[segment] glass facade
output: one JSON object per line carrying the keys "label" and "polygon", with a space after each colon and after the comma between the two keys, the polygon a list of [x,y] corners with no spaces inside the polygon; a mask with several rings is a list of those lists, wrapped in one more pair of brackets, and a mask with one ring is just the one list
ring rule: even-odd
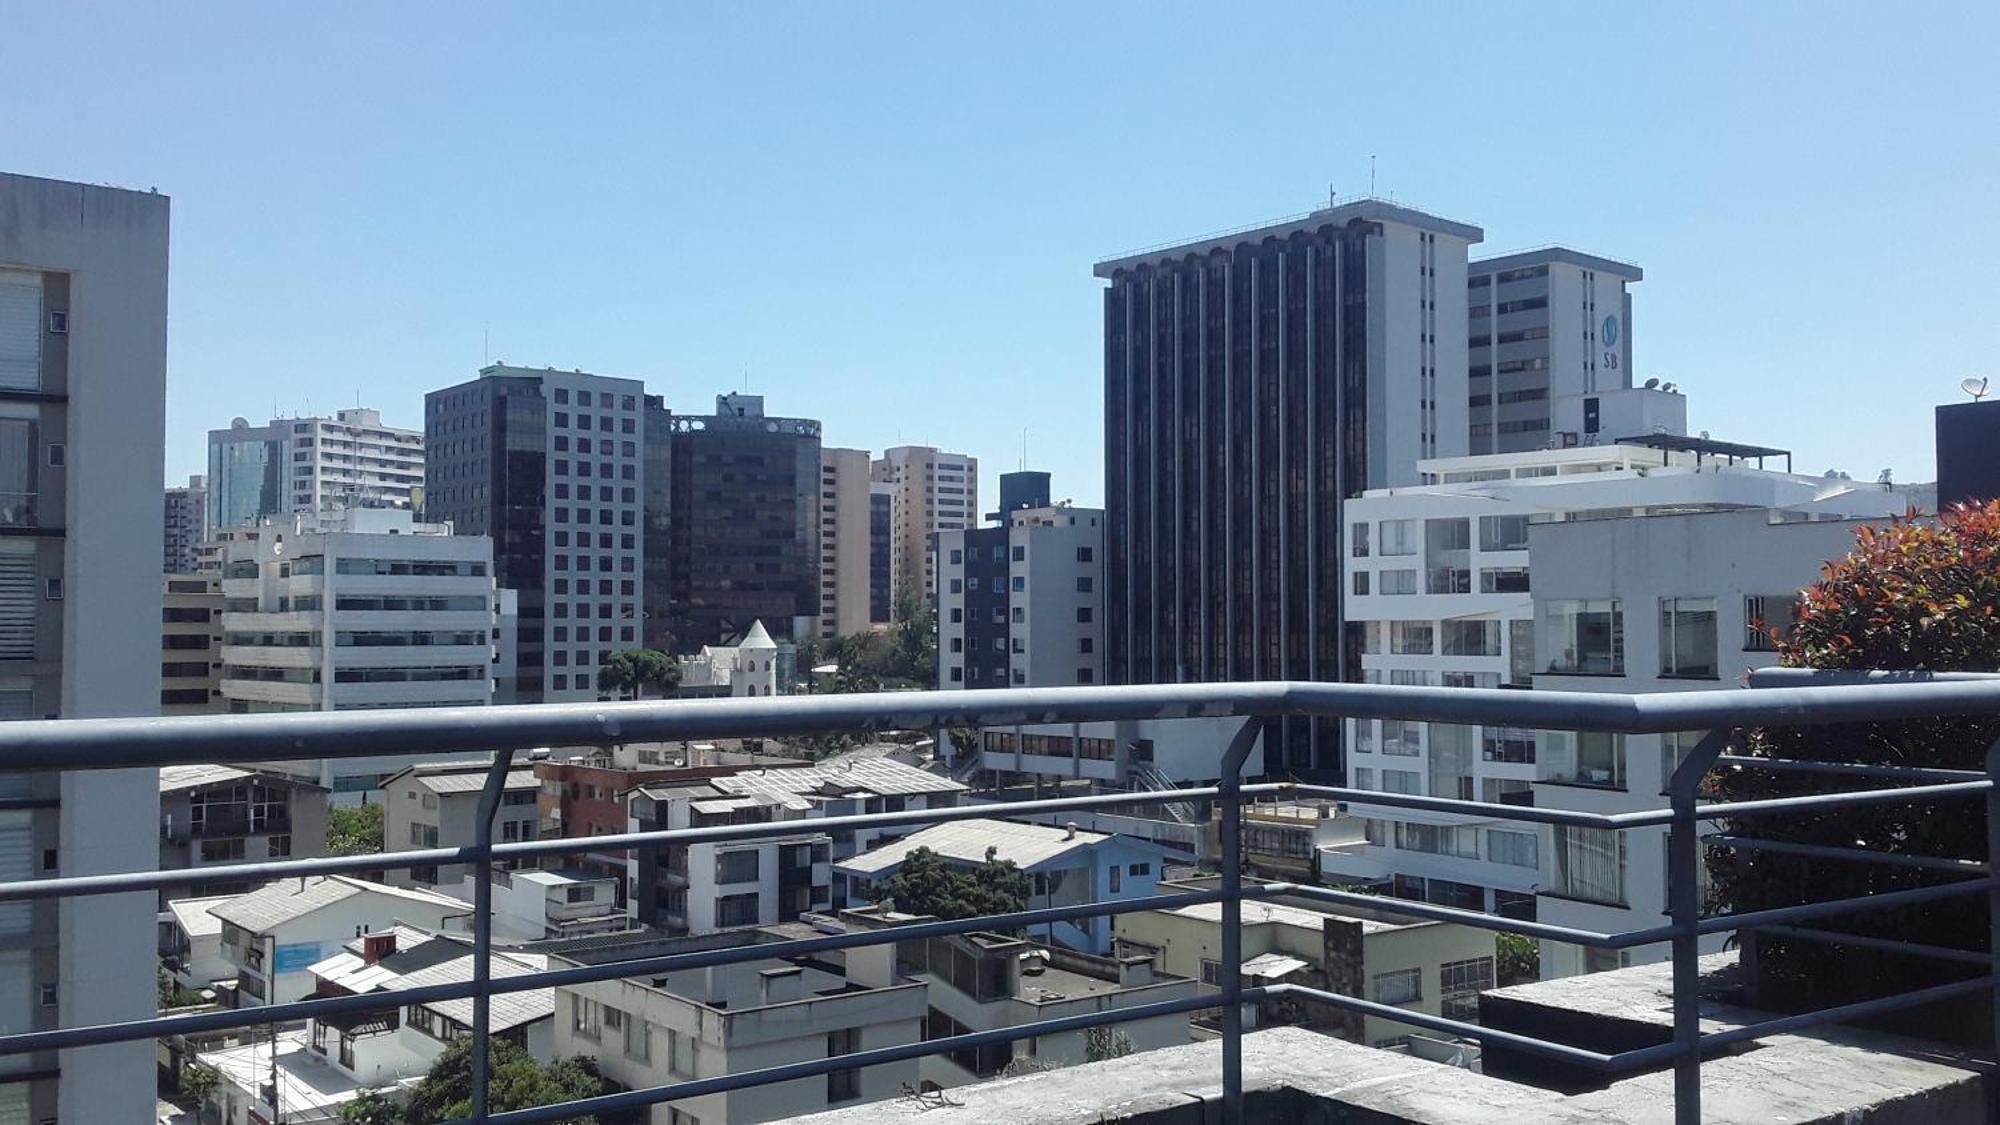
{"label": "glass facade", "polygon": [[210,530],[237,527],[253,523],[260,517],[286,511],[282,501],[279,458],[280,443],[260,430],[245,430],[244,438],[219,440],[212,436],[209,447],[209,477],[208,526]]}

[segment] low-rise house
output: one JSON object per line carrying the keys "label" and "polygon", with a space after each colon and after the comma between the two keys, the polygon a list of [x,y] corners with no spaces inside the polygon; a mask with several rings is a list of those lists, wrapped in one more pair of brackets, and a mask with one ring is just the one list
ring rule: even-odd
{"label": "low-rise house", "polygon": [[198,990],[233,981],[236,967],[223,955],[221,940],[223,921],[210,912],[212,907],[230,901],[235,895],[183,898],[172,901],[161,915],[161,955],[163,963],[181,987]]}
{"label": "low-rise house", "polygon": [[[492,884],[493,931],[499,939],[524,942],[574,938],[625,931],[630,928],[628,916],[617,895],[620,878],[577,869],[493,869],[488,873]],[[470,903],[474,895],[476,875],[467,874],[459,895]]]}
{"label": "low-rise house", "polygon": [[[836,897],[855,904],[876,898],[875,885],[894,875],[911,852],[926,847],[954,866],[974,870],[989,861],[1012,862],[1032,880],[1028,910],[1141,898],[1155,894],[1163,862],[1175,854],[1168,849],[1145,840],[1078,829],[981,818],[937,824],[833,865],[837,880]],[[1084,917],[1035,927],[1046,940],[1089,953],[1108,953],[1112,947],[1112,929],[1108,918]]]}
{"label": "low-rise house", "polygon": [[[1495,938],[1490,931],[1443,922],[1419,921],[1363,907],[1308,905],[1302,899],[1243,903],[1240,972],[1245,984],[1296,983],[1453,1019],[1477,1020],[1478,993],[1495,985]],[[1211,903],[1163,911],[1138,911],[1117,916],[1115,948],[1121,957],[1149,956],[1163,972],[1194,976],[1210,989],[1222,986],[1222,905]],[[1414,1028],[1389,1019],[1288,1001],[1259,1008],[1262,1022],[1297,1022],[1358,1042],[1387,1046],[1407,1038]],[[1160,893],[1214,889],[1216,879],[1165,882]]]}
{"label": "low-rise house", "polygon": [[[632,978],[559,986],[556,991],[555,1055],[594,1055],[605,1077],[637,1089],[921,1042],[925,1037],[927,985],[897,975],[894,948],[888,944],[846,951],[840,960],[777,957]],[[922,1080],[917,1059],[665,1103],[653,1109],[651,1121],[678,1125],[773,1121],[838,1106],[893,1097]],[[786,935],[747,929],[685,938],[594,939],[548,948],[554,968],[761,943]]]}
{"label": "low-rise house", "polygon": [[631,831],[644,831],[766,822],[799,822],[797,833],[779,838],[634,849],[630,862],[633,889],[629,910],[637,922],[671,933],[700,933],[719,928],[775,923],[838,905],[830,864],[914,829],[912,825],[817,831],[811,822],[823,818],[954,806],[967,788],[960,783],[884,757],[855,757],[806,768],[744,770],[692,784],[641,786],[630,795]]}
{"label": "low-rise house", "polygon": [[[383,779],[385,852],[439,848],[467,847],[475,845],[481,795],[490,766],[490,761],[416,763]],[[509,770],[494,827],[494,842],[532,841],[538,837],[537,793],[539,785],[531,763],[523,762]],[[444,864],[388,871],[389,883],[403,887],[456,888],[473,868],[466,864]]]}
{"label": "low-rise house", "polygon": [[237,1005],[246,1007],[295,1001],[311,994],[315,986],[310,968],[358,935],[399,923],[439,931],[470,918],[470,906],[452,897],[419,890],[394,888],[342,875],[284,878],[210,907],[210,912],[222,921],[221,951],[237,981]]}
{"label": "low-rise house", "polygon": [[[222,765],[165,766],[159,772],[161,838],[159,869],[174,870],[325,854],[329,791],[313,782],[273,772]],[[161,891],[161,909],[166,909],[172,895],[213,896],[240,893],[251,887],[246,880],[219,880]]]}

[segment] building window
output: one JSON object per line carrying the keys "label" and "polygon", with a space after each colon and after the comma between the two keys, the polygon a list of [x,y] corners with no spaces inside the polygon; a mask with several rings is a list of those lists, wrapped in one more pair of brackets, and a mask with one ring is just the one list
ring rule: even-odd
{"label": "building window", "polygon": [[1114,863],[1109,869],[1109,893],[1117,894],[1122,892],[1122,868]]}
{"label": "building window", "polygon": [[1421,1000],[1421,970],[1413,968],[1374,974],[1371,984],[1372,999],[1377,1003],[1395,1005],[1415,1004]]}
{"label": "building window", "polygon": [[759,877],[759,852],[753,849],[717,853],[716,860],[716,882],[723,883],[755,882]]}
{"label": "building window", "polygon": [[1370,557],[1370,525],[1365,522],[1359,522],[1351,525],[1351,557],[1362,558]]}
{"label": "building window", "polygon": [[1220,961],[1205,958],[1200,960],[1200,978],[1202,983],[1210,986],[1221,987]]}
{"label": "building window", "polygon": [[1790,631],[1796,619],[1798,600],[1796,595],[1746,596],[1744,613],[1745,633],[1743,652],[1777,652],[1781,642]]}
{"label": "building window", "polygon": [[1380,521],[1380,555],[1385,556],[1407,556],[1418,554],[1417,520],[1411,519]]}
{"label": "building window", "polygon": [[1431,655],[1434,650],[1434,627],[1431,621],[1396,621],[1390,623],[1390,653],[1400,655]]}
{"label": "building window", "polygon": [[1480,518],[1480,547],[1481,551],[1524,550],[1528,549],[1528,532],[1529,518],[1524,515],[1484,516]]}
{"label": "building window", "polygon": [[1537,649],[1550,655],[1546,669],[1549,673],[1591,675],[1623,675],[1622,607],[1619,601],[1612,599],[1553,599],[1542,604]]}
{"label": "building window", "polygon": [[759,923],[759,896],[755,893],[720,896],[715,901],[715,911],[716,925],[722,928],[753,925]]}
{"label": "building window", "polygon": [[1089,563],[1093,562],[1094,554],[1094,549],[1089,546],[1081,546],[1077,548],[1076,558],[1079,563]]}
{"label": "building window", "polygon": [[570,1014],[573,1034],[595,1041],[602,1038],[602,1008],[596,1001],[576,993],[570,993]]}
{"label": "building window", "polygon": [[1077,677],[1076,682],[1080,684],[1086,684],[1094,682],[1094,670],[1087,667],[1077,668]]}
{"label": "building window", "polygon": [[1383,595],[1415,595],[1419,592],[1416,569],[1383,570],[1380,575],[1379,592]]}
{"label": "building window", "polygon": [[1611,829],[1597,829],[1558,825],[1553,828],[1556,885],[1555,893],[1565,897],[1610,905],[1625,906],[1626,841],[1622,832]]}
{"label": "building window", "polygon": [[1447,1018],[1469,1021],[1478,1019],[1478,993],[1492,988],[1495,983],[1495,960],[1492,956],[1447,962],[1440,965],[1441,1014]]}
{"label": "building window", "polygon": [[1626,786],[1625,735],[1605,732],[1548,731],[1543,733],[1538,766],[1538,780],[1608,789],[1624,790]]}
{"label": "building window", "polygon": [[1718,644],[1716,603],[1713,598],[1661,598],[1660,603],[1660,676],[1713,679],[1718,676]]}
{"label": "building window", "polygon": [[[827,1074],[826,1098],[830,1104],[854,1099],[860,1095],[859,1081],[861,1071],[857,1068],[833,1071]],[[827,1058],[835,1058],[856,1053],[860,1048],[859,1030],[855,1028],[846,1028],[827,1034]]]}
{"label": "building window", "polygon": [[1490,829],[1486,831],[1486,858],[1491,862],[1530,869],[1538,869],[1538,838],[1534,833]]}
{"label": "building window", "polygon": [[1370,572],[1363,570],[1358,570],[1353,573],[1353,593],[1357,596],[1367,596],[1370,592]]}
{"label": "building window", "polygon": [[1092,623],[1094,615],[1092,606],[1079,606],[1076,610],[1076,621],[1079,623]]}

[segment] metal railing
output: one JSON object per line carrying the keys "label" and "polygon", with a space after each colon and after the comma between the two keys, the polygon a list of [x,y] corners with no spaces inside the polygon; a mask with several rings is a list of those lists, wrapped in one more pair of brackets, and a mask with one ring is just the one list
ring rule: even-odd
{"label": "metal railing", "polygon": [[[1985,799],[1995,854],[2000,854],[2000,743],[1990,749],[1985,773],[1771,761],[1725,755],[1747,728],[2000,714],[2000,680],[1936,680],[1635,695],[1285,682],[977,691],[242,716],[19,722],[0,725],[0,769],[71,769],[442,752],[493,752],[472,846],[0,883],[0,903],[178,888],[221,879],[246,880],[528,860],[608,849],[644,849],[797,834],[796,822],[732,825],[496,844],[492,824],[515,753],[534,747],[1068,722],[1241,716],[1245,721],[1219,754],[1215,785],[823,818],[811,825],[818,832],[1181,801],[1215,801],[1221,812],[1222,874],[1217,888],[633,958],[493,978],[491,880],[475,881],[472,981],[0,1036],[0,1057],[329,1017],[453,999],[473,999],[471,1122],[518,1125],[635,1108],[1086,1028],[1221,1007],[1222,1119],[1243,1121],[1243,1005],[1285,995],[1611,1072],[1672,1065],[1677,1122],[1699,1122],[1702,1055],[1735,1042],[1994,990],[1991,955],[1872,937],[1871,947],[1952,958],[1990,969],[1982,977],[1703,1034],[1698,1021],[1698,940],[1741,928],[1812,935],[1811,919],[1983,892],[2000,922],[2000,884],[1988,864],[1698,833],[1699,825],[1858,805]],[[1222,905],[1222,964],[1241,966],[1241,903],[1278,895],[1613,950],[1672,943],[1673,1040],[1610,1054],[1298,985],[1247,986],[1231,971],[1211,993],[655,1086],[531,1109],[490,1112],[487,1081],[491,997],[500,994],[951,935],[1215,903]],[[1243,800],[1289,795],[1331,798],[1376,806],[1610,831],[1669,829],[1669,922],[1614,934],[1297,883],[1245,882],[1241,862]],[[1668,808],[1601,814],[1291,783],[1246,784],[1240,775],[1266,720],[1288,716],[1376,718],[1639,734],[1710,730],[1672,775]],[[1703,843],[1934,868],[1946,860],[1958,881],[1887,893],[1702,918],[1695,872]],[[1697,784],[1717,763],[1810,771],[1911,784],[1828,794],[1698,806]]]}

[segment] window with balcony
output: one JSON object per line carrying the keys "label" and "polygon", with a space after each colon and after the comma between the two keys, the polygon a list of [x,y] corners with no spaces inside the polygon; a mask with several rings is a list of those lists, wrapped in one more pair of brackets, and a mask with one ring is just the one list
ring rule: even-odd
{"label": "window with balcony", "polygon": [[1626,789],[1626,748],[1624,735],[1602,732],[1544,731],[1540,736],[1540,744],[1538,779],[1555,783],[1621,790]]}
{"label": "window with balcony", "polygon": [[1482,568],[1479,573],[1481,593],[1530,593],[1529,569],[1522,567],[1505,567],[1503,568]]}
{"label": "window with balcony", "polygon": [[1553,599],[1542,604],[1537,651],[1548,654],[1546,672],[1558,674],[1593,675],[1623,675],[1623,635],[1621,603],[1614,599]]}
{"label": "window with balcony", "polygon": [[1446,620],[1441,623],[1442,641],[1442,653],[1446,655],[1501,656],[1501,630],[1499,620]]}
{"label": "window with balcony", "polygon": [[1435,646],[1433,622],[1427,621],[1396,621],[1390,623],[1390,653],[1397,655],[1432,655]]}
{"label": "window with balcony", "polygon": [[1660,602],[1660,675],[1664,677],[1714,679],[1718,674],[1718,644],[1716,603],[1714,598],[1662,598]]}

